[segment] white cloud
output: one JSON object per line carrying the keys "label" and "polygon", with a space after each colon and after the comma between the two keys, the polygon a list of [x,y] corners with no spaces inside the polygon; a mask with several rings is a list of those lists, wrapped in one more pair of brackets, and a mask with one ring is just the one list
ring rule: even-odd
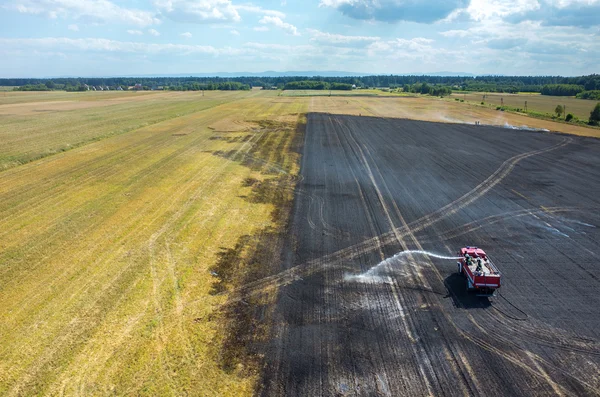
{"label": "white cloud", "polygon": [[151,12],[137,9],[125,8],[119,6],[108,0],[15,0],[2,7],[24,13],[38,15],[44,15],[50,18],[73,18],[102,23],[117,22],[141,26],[146,26],[160,23],[160,20]]}
{"label": "white cloud", "polygon": [[34,49],[40,53],[51,51],[59,51],[66,52],[75,51],[120,53],[153,54],[169,53],[183,55],[197,54],[218,55],[231,55],[233,56],[246,53],[246,49],[236,49],[228,47],[221,48],[217,48],[210,46],[175,44],[152,44],[137,42],[129,42],[95,38],[73,39],[48,37],[50,38],[28,39],[8,39],[0,38],[0,46],[4,48],[13,49]]}
{"label": "white cloud", "polygon": [[154,4],[167,16],[171,19],[178,22],[197,23],[232,22],[239,22],[241,18],[235,6],[228,0],[156,0]]}
{"label": "white cloud", "polygon": [[367,44],[376,41],[381,40],[381,37],[369,36],[349,36],[338,34],[334,34],[313,29],[306,29],[313,37],[309,40],[312,42],[334,45],[344,45]]}
{"label": "white cloud", "polygon": [[240,35],[239,31],[238,31],[234,29],[233,29],[229,31],[231,32],[230,33],[233,35],[238,36]]}
{"label": "white cloud", "polygon": [[79,31],[79,29],[78,25],[74,24],[70,24],[69,26],[68,24],[68,29],[72,31],[76,31],[75,32]]}
{"label": "white cloud", "polygon": [[247,5],[240,5],[234,6],[237,10],[265,15],[274,16],[283,19],[286,17],[286,14],[282,12],[275,10],[264,9],[264,8],[257,6],[249,4]]}
{"label": "white cloud", "polygon": [[156,37],[160,36],[160,32],[156,31],[158,30],[153,29],[149,29],[148,32],[151,35]]}
{"label": "white cloud", "polygon": [[254,27],[253,30],[261,32],[265,32],[270,30],[269,29],[267,26],[257,26],[259,27]]}
{"label": "white cloud", "polygon": [[188,39],[192,37],[192,34],[189,32],[184,32],[186,33],[181,33],[180,36],[185,38],[189,38]]}
{"label": "white cloud", "polygon": [[282,29],[291,35],[298,36],[300,35],[297,29],[294,25],[284,22],[281,18],[274,16],[270,16],[266,15],[259,22],[263,24],[269,24]]}
{"label": "white cloud", "polygon": [[127,33],[133,35],[143,35],[143,32],[139,30],[133,30],[129,29],[131,30],[127,30]]}
{"label": "white cloud", "polygon": [[445,18],[457,9],[465,7],[470,0],[360,0],[321,0],[319,6],[335,8],[343,14],[351,18],[362,20],[370,20],[390,22],[409,21],[420,23],[432,23]]}
{"label": "white cloud", "polygon": [[459,37],[464,38],[462,37],[467,37],[471,34],[469,30],[448,30],[450,31],[446,31],[440,32],[441,35],[445,37]]}
{"label": "white cloud", "polygon": [[476,21],[480,21],[497,17],[502,18],[514,14],[522,13],[540,8],[539,0],[513,0],[509,1],[503,0],[472,0],[470,4],[465,9],[472,19]]}
{"label": "white cloud", "polygon": [[417,37],[419,38],[407,39],[399,38],[392,40],[382,41],[382,40],[374,42],[369,47],[370,52],[382,52],[397,51],[414,54],[425,53],[431,53],[436,49],[431,45],[435,40],[425,38]]}

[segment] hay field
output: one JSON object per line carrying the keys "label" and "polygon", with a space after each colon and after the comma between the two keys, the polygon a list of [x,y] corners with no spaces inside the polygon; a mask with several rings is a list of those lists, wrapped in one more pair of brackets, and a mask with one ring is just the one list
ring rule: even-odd
{"label": "hay field", "polygon": [[315,96],[379,96],[383,97],[396,96],[415,96],[415,94],[406,94],[380,90],[382,89],[360,89],[358,90],[288,90],[282,91],[280,95],[287,97],[302,97],[306,96],[310,97]]}
{"label": "hay field", "polygon": [[[254,357],[248,341],[264,336],[272,292],[227,306],[238,287],[269,274],[277,264],[276,255],[290,210],[299,162],[298,141],[302,136],[303,115],[309,111],[453,122],[509,123],[593,136],[598,130],[545,121],[436,98],[306,97],[279,97],[276,92],[254,90],[250,92],[165,93],[94,93],[89,96],[64,93],[17,93],[7,96],[11,102],[0,106],[0,310],[0,395],[248,395],[254,391],[260,357]],[[256,325],[243,309],[248,303],[264,307],[265,319]]]}
{"label": "hay field", "polygon": [[[3,155],[9,147],[13,158],[26,159],[65,144],[89,144],[38,160],[8,168],[0,173],[0,395],[239,395],[251,394],[254,387],[255,369],[244,365],[243,356],[224,365],[222,347],[229,329],[221,309],[237,279],[225,277],[216,266],[226,250],[239,244],[240,239],[278,228],[274,201],[255,196],[255,185],[276,179],[283,186],[280,202],[290,196],[299,155],[291,150],[306,102],[291,100],[283,103],[266,94],[256,98],[254,93],[216,93],[203,97],[190,93],[185,98],[156,95],[157,102],[128,102],[114,106],[42,113],[35,117],[0,115]],[[218,294],[214,290],[217,279],[223,284]]]}
{"label": "hay field", "polygon": [[310,98],[310,111],[327,113],[399,118],[450,123],[474,123],[478,121],[484,124],[519,127],[523,126],[584,136],[600,137],[600,129],[550,121],[507,112],[498,111],[492,108],[440,98],[424,96],[414,97],[390,97],[382,98],[360,97],[323,97],[319,96]]}
{"label": "hay field", "polygon": [[[164,96],[168,92],[158,91],[112,91],[94,91],[76,92],[54,91],[13,91],[3,92],[0,96],[0,105],[15,103],[48,102],[55,101],[93,101],[113,99],[124,100],[122,99],[135,100],[141,97],[154,96]],[[175,94],[173,91],[168,94]]]}
{"label": "hay field", "polygon": [[485,95],[485,104],[494,108],[501,105],[502,99],[505,106],[523,109],[526,101],[528,110],[540,113],[546,113],[550,116],[552,116],[557,105],[566,106],[567,113],[571,113],[575,116],[582,120],[588,120],[591,112],[598,101],[579,99],[572,97],[547,96],[538,94],[510,94],[488,93],[472,93],[464,94],[456,92],[452,94],[451,98],[457,98],[476,103],[480,103]]}
{"label": "hay field", "polygon": [[[145,127],[213,107],[241,97],[245,94],[210,92],[203,97],[200,93],[185,94],[181,93],[146,94],[109,92],[101,93],[57,93],[51,92],[47,95],[15,95],[18,101],[0,106],[0,118],[2,125],[0,132],[0,170],[58,153],[93,141]],[[33,100],[25,103],[19,102],[27,98]],[[59,98],[56,100],[39,100],[43,98]],[[257,95],[248,92],[246,96]]]}

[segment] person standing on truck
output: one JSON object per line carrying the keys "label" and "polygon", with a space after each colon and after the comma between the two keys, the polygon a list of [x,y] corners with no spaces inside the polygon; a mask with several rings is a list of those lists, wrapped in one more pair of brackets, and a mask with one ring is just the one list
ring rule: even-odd
{"label": "person standing on truck", "polygon": [[482,261],[480,257],[479,259],[478,257],[477,262],[476,272],[481,272],[482,270]]}
{"label": "person standing on truck", "polygon": [[472,262],[472,258],[471,257],[468,253],[467,251],[465,254],[465,264],[468,266],[470,266]]}

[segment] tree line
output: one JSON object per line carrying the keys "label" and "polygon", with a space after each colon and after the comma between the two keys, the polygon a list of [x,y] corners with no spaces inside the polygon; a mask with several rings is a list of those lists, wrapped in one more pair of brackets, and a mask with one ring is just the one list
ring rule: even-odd
{"label": "tree line", "polygon": [[[193,90],[203,86],[207,89],[247,89],[251,87],[274,87],[282,89],[290,82],[314,81],[330,84],[334,83],[338,84],[353,85],[360,88],[368,88],[379,87],[394,88],[426,83],[435,86],[445,86],[457,91],[500,92],[512,93],[521,92],[541,92],[546,87],[552,87],[558,85],[570,85],[582,87],[581,92],[585,91],[600,90],[600,75],[594,74],[587,76],[572,77],[550,76],[436,76],[414,75],[409,76],[391,75],[377,75],[354,77],[316,77],[298,76],[260,77],[253,76],[224,78],[216,77],[137,77],[81,78],[27,79],[26,78],[0,79],[0,86],[35,87],[43,89],[42,85],[49,89],[78,90],[85,90],[85,85],[115,88],[119,86],[125,88],[140,84],[146,89],[156,89],[160,87],[167,89]],[[221,83],[240,83],[241,85],[225,85]]]}
{"label": "tree line", "polygon": [[542,87],[541,92],[542,95],[563,96],[575,96],[580,93],[584,91],[584,87],[580,85],[568,84],[554,84],[550,85],[546,85]]}
{"label": "tree line", "polygon": [[286,83],[283,88],[286,90],[353,90],[353,85],[348,83],[328,82],[316,80],[304,80],[302,81],[294,81]]}
{"label": "tree line", "polygon": [[450,87],[441,85],[430,85],[426,83],[418,83],[410,85],[405,85],[402,87],[404,92],[418,93],[427,95],[438,96],[446,96],[452,94],[452,90]]}

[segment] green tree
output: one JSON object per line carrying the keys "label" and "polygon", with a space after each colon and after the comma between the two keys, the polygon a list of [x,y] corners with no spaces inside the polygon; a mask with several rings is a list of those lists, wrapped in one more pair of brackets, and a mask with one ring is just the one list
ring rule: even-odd
{"label": "green tree", "polygon": [[555,107],[555,112],[559,118],[560,118],[562,114],[564,111],[563,106],[561,105],[557,105],[556,109]]}
{"label": "green tree", "polygon": [[596,105],[590,114],[589,123],[591,125],[596,125],[596,126],[600,124],[600,102],[596,104]]}

